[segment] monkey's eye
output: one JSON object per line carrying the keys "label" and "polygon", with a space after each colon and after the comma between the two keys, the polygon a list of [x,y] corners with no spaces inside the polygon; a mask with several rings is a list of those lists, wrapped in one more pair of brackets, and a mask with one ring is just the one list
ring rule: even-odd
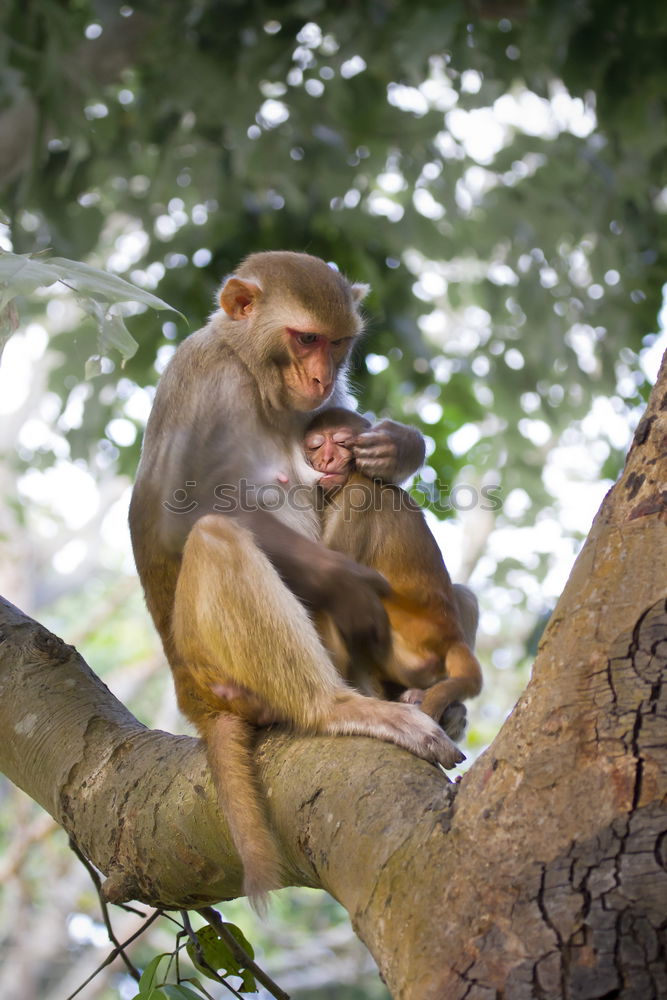
{"label": "monkey's eye", "polygon": [[324,339],[322,335],[308,332],[301,332],[297,330],[289,329],[289,333],[293,336],[299,345],[304,346],[312,346],[320,342]]}

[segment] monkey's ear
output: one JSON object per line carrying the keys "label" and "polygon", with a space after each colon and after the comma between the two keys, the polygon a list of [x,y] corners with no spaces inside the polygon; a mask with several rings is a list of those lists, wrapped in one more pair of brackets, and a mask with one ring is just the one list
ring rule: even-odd
{"label": "monkey's ear", "polygon": [[351,287],[353,301],[358,304],[363,300],[370,291],[370,285],[363,283],[354,283]]}
{"label": "monkey's ear", "polygon": [[261,287],[254,282],[231,277],[224,284],[219,295],[220,304],[229,317],[235,320],[244,318],[250,315],[261,295]]}

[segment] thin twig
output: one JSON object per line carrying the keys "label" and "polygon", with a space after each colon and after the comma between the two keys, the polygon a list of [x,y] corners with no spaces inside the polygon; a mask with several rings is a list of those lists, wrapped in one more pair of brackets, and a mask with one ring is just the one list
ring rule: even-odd
{"label": "thin twig", "polygon": [[140,977],[140,972],[125,953],[116,936],[112,926],[107,902],[104,898],[102,891],[102,884],[98,873],[95,868],[80,850],[72,838],[70,836],[69,846],[86,869],[95,887],[98,896],[103,919],[111,943],[119,949],[119,953],[131,976],[139,983]]}
{"label": "thin twig", "polygon": [[79,994],[83,988],[97,976],[101,970],[110,964],[135,940],[144,933],[150,925],[162,915],[162,911],[158,909],[151,916],[147,918],[143,925],[121,945],[113,949],[109,955],[85,981],[71,994],[65,1000],[71,1000]]}
{"label": "thin twig", "polygon": [[212,907],[203,907],[197,911],[216,931],[228,946],[238,963],[252,972],[254,976],[268,991],[277,1000],[290,1000],[290,996],[284,991],[259,967],[227,928],[219,913]]}
{"label": "thin twig", "polygon": [[146,917],[146,912],[138,909],[137,908],[126,903],[118,902],[113,904],[126,912],[131,913],[138,916],[143,919],[147,918]]}

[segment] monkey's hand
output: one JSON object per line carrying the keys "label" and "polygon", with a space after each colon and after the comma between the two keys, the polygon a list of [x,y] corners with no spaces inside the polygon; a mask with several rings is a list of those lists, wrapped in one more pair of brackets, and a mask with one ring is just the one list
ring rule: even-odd
{"label": "monkey's hand", "polygon": [[425,444],[422,435],[415,429],[391,420],[385,419],[355,438],[353,449],[357,469],[369,478],[378,478],[391,483],[400,483],[414,473],[423,463],[425,456]]}
{"label": "monkey's hand", "polygon": [[292,592],[310,609],[329,613],[338,627],[351,655],[356,649],[375,660],[383,660],[388,649],[390,633],[387,616],[380,598],[391,594],[391,587],[385,578],[375,570],[365,567],[280,523],[273,515],[265,511],[255,511],[239,516],[239,520],[253,532],[256,540]]}
{"label": "monkey's hand", "polygon": [[320,608],[330,614],[339,630],[352,658],[358,656],[380,663],[387,655],[390,639],[389,622],[380,598],[391,594],[391,588],[386,579],[377,571],[361,565],[336,552],[325,550],[327,566],[322,568],[321,589],[317,602]]}

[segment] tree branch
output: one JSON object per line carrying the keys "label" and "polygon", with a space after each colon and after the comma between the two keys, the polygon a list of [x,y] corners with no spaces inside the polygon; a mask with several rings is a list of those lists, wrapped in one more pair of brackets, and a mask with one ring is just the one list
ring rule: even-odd
{"label": "tree branch", "polygon": [[[0,598],[0,727],[14,735],[0,747],[0,769],[52,814],[99,870],[107,874],[104,894],[115,903],[132,897],[154,906],[192,909],[241,893],[241,872],[225,823],[218,810],[200,740],[146,729],[120,704],[73,649]],[[256,755],[271,814],[284,850],[285,884],[325,886],[338,896],[340,875],[330,871],[327,841],[334,843],[346,834],[355,837],[360,854],[356,861],[346,856],[344,882],[350,881],[359,900],[372,891],[374,869],[406,844],[406,832],[401,828],[406,806],[417,819],[421,811],[425,839],[434,823],[430,810],[448,806],[455,789],[439,770],[391,745],[364,738],[294,737],[275,732],[260,737]],[[373,832],[382,819],[368,816],[358,800],[385,800],[381,790],[398,786],[411,790],[399,803],[392,794],[384,804],[392,804],[394,833]],[[355,794],[350,796],[350,776],[354,776]]]}
{"label": "tree branch", "polygon": [[[284,852],[285,883],[324,887],[348,909],[356,931],[370,948],[396,1000],[479,1000],[502,993],[515,999],[598,996],[603,983],[605,993],[630,997],[667,996],[664,929],[667,918],[667,814],[667,699],[666,516],[667,366],[660,376],[620,480],[606,498],[541,643],[532,681],[495,742],[455,787],[438,770],[391,745],[364,738],[298,737],[266,732],[258,742],[257,761],[273,824]],[[60,821],[94,865],[107,874],[106,897],[178,908],[201,907],[240,892],[241,874],[223,818],[218,814],[200,741],[145,729],[108,691],[73,650],[6,602],[0,607],[0,731],[11,735],[0,743],[0,768]]]}

